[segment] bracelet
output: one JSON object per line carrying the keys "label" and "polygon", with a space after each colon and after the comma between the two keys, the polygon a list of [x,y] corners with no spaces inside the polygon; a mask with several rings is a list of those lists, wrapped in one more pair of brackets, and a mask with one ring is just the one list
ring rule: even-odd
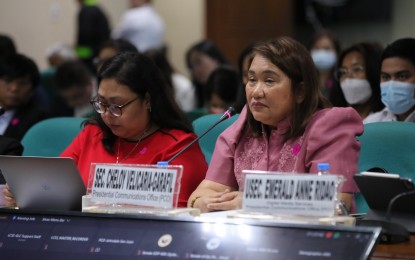
{"label": "bracelet", "polygon": [[196,201],[196,200],[200,198],[202,196],[196,196],[194,197],[193,197],[191,201],[189,206],[191,207],[189,208],[193,208]]}

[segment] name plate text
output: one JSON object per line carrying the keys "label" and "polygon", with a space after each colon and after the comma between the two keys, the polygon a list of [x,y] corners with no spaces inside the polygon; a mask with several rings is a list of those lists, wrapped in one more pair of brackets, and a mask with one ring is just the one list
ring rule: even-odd
{"label": "name plate text", "polygon": [[181,185],[176,185],[176,181],[180,181],[180,178],[177,178],[178,174],[181,176],[181,166],[177,167],[157,167],[153,165],[132,165],[110,164],[95,164],[91,173],[93,173],[93,181],[90,189],[91,201],[96,203],[119,204],[125,204],[148,207],[161,208],[173,208],[176,206],[174,202],[175,197],[178,193],[178,189]]}
{"label": "name plate text", "polygon": [[255,173],[246,173],[244,187],[242,209],[248,211],[270,213],[277,213],[295,215],[326,216],[333,216],[335,211],[335,204],[338,193],[337,188],[342,179],[342,176],[332,175],[326,175],[320,176],[308,174],[277,174]]}

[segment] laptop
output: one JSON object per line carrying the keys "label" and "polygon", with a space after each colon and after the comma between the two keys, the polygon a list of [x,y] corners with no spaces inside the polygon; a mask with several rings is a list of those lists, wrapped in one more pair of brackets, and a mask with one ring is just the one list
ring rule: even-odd
{"label": "laptop", "polygon": [[293,259],[369,259],[378,241],[381,228],[283,224],[272,222],[229,219],[164,217],[126,214],[121,215],[72,212],[50,212],[0,209],[0,255],[5,258],[59,259],[63,257],[74,259],[163,259],[167,258],[182,259],[262,259],[278,260]]}
{"label": "laptop", "polygon": [[65,210],[81,210],[82,202],[82,197],[87,191],[73,158],[49,157],[17,156],[6,156],[2,155],[0,158],[0,171],[8,185],[16,200],[17,206],[21,209]]}

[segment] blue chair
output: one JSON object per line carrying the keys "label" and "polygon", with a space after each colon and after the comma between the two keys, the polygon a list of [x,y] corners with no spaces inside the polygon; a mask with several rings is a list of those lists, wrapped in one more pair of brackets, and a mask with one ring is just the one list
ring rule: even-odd
{"label": "blue chair", "polygon": [[32,126],[25,134],[21,142],[24,148],[23,156],[38,156],[57,157],[72,141],[76,135],[80,132],[82,123],[86,118],[72,117],[56,117],[43,120]]}
{"label": "blue chair", "polygon": [[[361,148],[359,160],[359,172],[365,171],[377,167],[385,169],[388,173],[395,173],[407,178],[415,179],[415,123],[403,122],[377,122],[364,125],[364,132],[362,136],[358,137],[361,145]],[[355,198],[357,206],[357,211],[360,213],[365,213],[369,210],[366,202],[361,194],[356,194]]]}
{"label": "blue chair", "polygon": [[[220,123],[216,126],[209,132],[199,140],[199,144],[207,162],[209,164],[216,144],[216,140],[220,134],[238,118],[239,114],[237,114],[232,117]],[[196,134],[199,136],[212,126],[214,123],[218,121],[222,114],[211,114],[202,116],[193,121],[193,126]]]}

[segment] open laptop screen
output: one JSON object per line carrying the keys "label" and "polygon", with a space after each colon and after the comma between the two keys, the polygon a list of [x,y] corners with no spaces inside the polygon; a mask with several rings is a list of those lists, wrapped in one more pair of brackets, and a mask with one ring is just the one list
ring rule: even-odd
{"label": "open laptop screen", "polygon": [[86,189],[78,170],[74,160],[72,158],[50,157],[22,156],[4,156],[0,155],[0,171],[8,184],[16,200],[18,207],[24,209],[71,210],[81,210],[82,196],[86,193]]}
{"label": "open laptop screen", "polygon": [[263,222],[250,222],[239,220],[202,220],[162,217],[144,217],[120,216],[74,213],[58,214],[0,210],[0,255],[6,258],[30,257],[34,259],[65,257],[72,259],[127,259],[131,258],[158,259],[168,258],[187,259],[366,259],[374,248],[380,229],[376,228],[293,225],[281,225]]}

